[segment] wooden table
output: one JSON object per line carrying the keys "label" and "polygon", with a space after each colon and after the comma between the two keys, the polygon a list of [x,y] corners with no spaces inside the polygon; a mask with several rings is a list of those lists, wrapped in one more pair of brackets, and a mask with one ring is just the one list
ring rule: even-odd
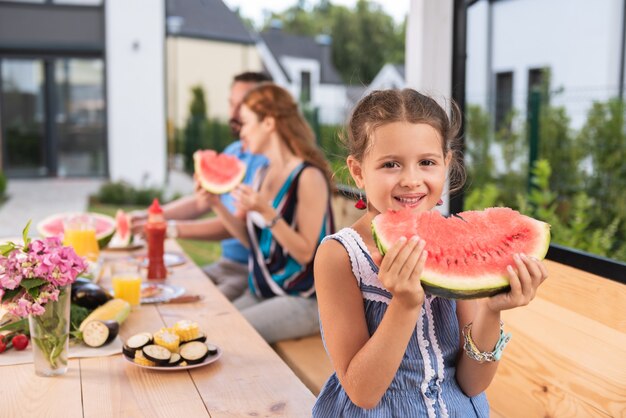
{"label": "wooden table", "polygon": [[[261,337],[223,296],[192,261],[173,268],[167,283],[184,286],[189,294],[201,294],[205,296],[201,303],[144,305],[135,309],[124,323],[120,332],[123,339],[142,331],[154,331],[163,326],[171,326],[180,319],[193,319],[206,333],[209,341],[219,346],[224,352],[218,361],[200,368],[172,372],[152,371],[134,366],[123,359],[121,354],[108,357],[70,359],[68,373],[62,377],[46,378],[36,376],[32,364],[0,367],[0,416],[5,417],[203,417],[271,417],[275,416],[296,417],[310,417],[315,397]],[[175,242],[166,242],[167,251],[183,252]],[[107,285],[108,276],[102,280]]]}

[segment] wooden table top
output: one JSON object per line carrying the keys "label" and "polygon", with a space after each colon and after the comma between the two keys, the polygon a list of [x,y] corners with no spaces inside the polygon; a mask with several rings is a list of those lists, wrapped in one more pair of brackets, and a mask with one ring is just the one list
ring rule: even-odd
{"label": "wooden table top", "polygon": [[[107,357],[70,359],[68,373],[59,377],[47,378],[36,376],[32,364],[26,364],[0,367],[0,416],[13,417],[49,416],[54,417],[215,417],[268,416],[310,417],[315,397],[192,261],[188,260],[184,265],[173,267],[166,283],[183,286],[189,294],[203,294],[205,299],[196,303],[143,305],[134,309],[119,331],[123,339],[140,332],[155,331],[164,326],[172,326],[177,320],[190,319],[197,322],[207,335],[207,340],[219,346],[224,352],[218,361],[199,368],[169,372],[142,369],[127,362],[121,354]],[[183,252],[176,243],[168,241],[165,248],[169,251]],[[102,284],[108,285],[106,274]]]}

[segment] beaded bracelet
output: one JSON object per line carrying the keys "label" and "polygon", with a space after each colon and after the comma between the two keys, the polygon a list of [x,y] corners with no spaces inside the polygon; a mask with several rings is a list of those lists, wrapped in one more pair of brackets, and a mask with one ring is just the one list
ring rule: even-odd
{"label": "beaded bracelet", "polygon": [[509,333],[504,333],[503,327],[504,323],[500,320],[500,335],[493,351],[489,352],[481,352],[476,346],[471,336],[471,332],[472,322],[468,323],[463,329],[462,332],[464,339],[464,343],[463,347],[465,352],[470,358],[479,362],[479,363],[488,362],[494,362],[500,360],[504,348],[513,336]]}
{"label": "beaded bracelet", "polygon": [[267,223],[267,228],[272,229],[276,224],[282,217],[282,216],[279,212],[274,218]]}

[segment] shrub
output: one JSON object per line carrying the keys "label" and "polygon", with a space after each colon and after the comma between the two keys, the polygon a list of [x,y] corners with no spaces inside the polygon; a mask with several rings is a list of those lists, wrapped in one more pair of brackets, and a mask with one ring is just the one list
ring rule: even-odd
{"label": "shrub", "polygon": [[7,185],[7,181],[6,177],[3,172],[0,171],[0,198],[4,197],[6,190]]}
{"label": "shrub", "polygon": [[163,190],[156,188],[142,188],[138,189],[123,181],[117,182],[108,182],[102,185],[97,194],[92,196],[90,200],[94,203],[118,205],[130,205],[147,206],[156,198],[163,202]]}

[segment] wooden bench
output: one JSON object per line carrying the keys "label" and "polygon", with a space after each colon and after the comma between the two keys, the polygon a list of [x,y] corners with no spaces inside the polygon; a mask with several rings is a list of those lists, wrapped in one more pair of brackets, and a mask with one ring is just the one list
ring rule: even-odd
{"label": "wooden bench", "polygon": [[[596,417],[626,417],[626,285],[547,260],[549,278],[540,289],[534,301],[528,307],[502,312],[506,330],[514,335],[506,349],[497,374],[487,391],[493,417],[550,417],[573,416]],[[316,395],[332,371],[332,367],[323,347],[320,335],[301,339],[284,341],[273,345],[276,351],[310,390]],[[337,208],[344,223],[354,215],[349,206],[339,204]]]}

